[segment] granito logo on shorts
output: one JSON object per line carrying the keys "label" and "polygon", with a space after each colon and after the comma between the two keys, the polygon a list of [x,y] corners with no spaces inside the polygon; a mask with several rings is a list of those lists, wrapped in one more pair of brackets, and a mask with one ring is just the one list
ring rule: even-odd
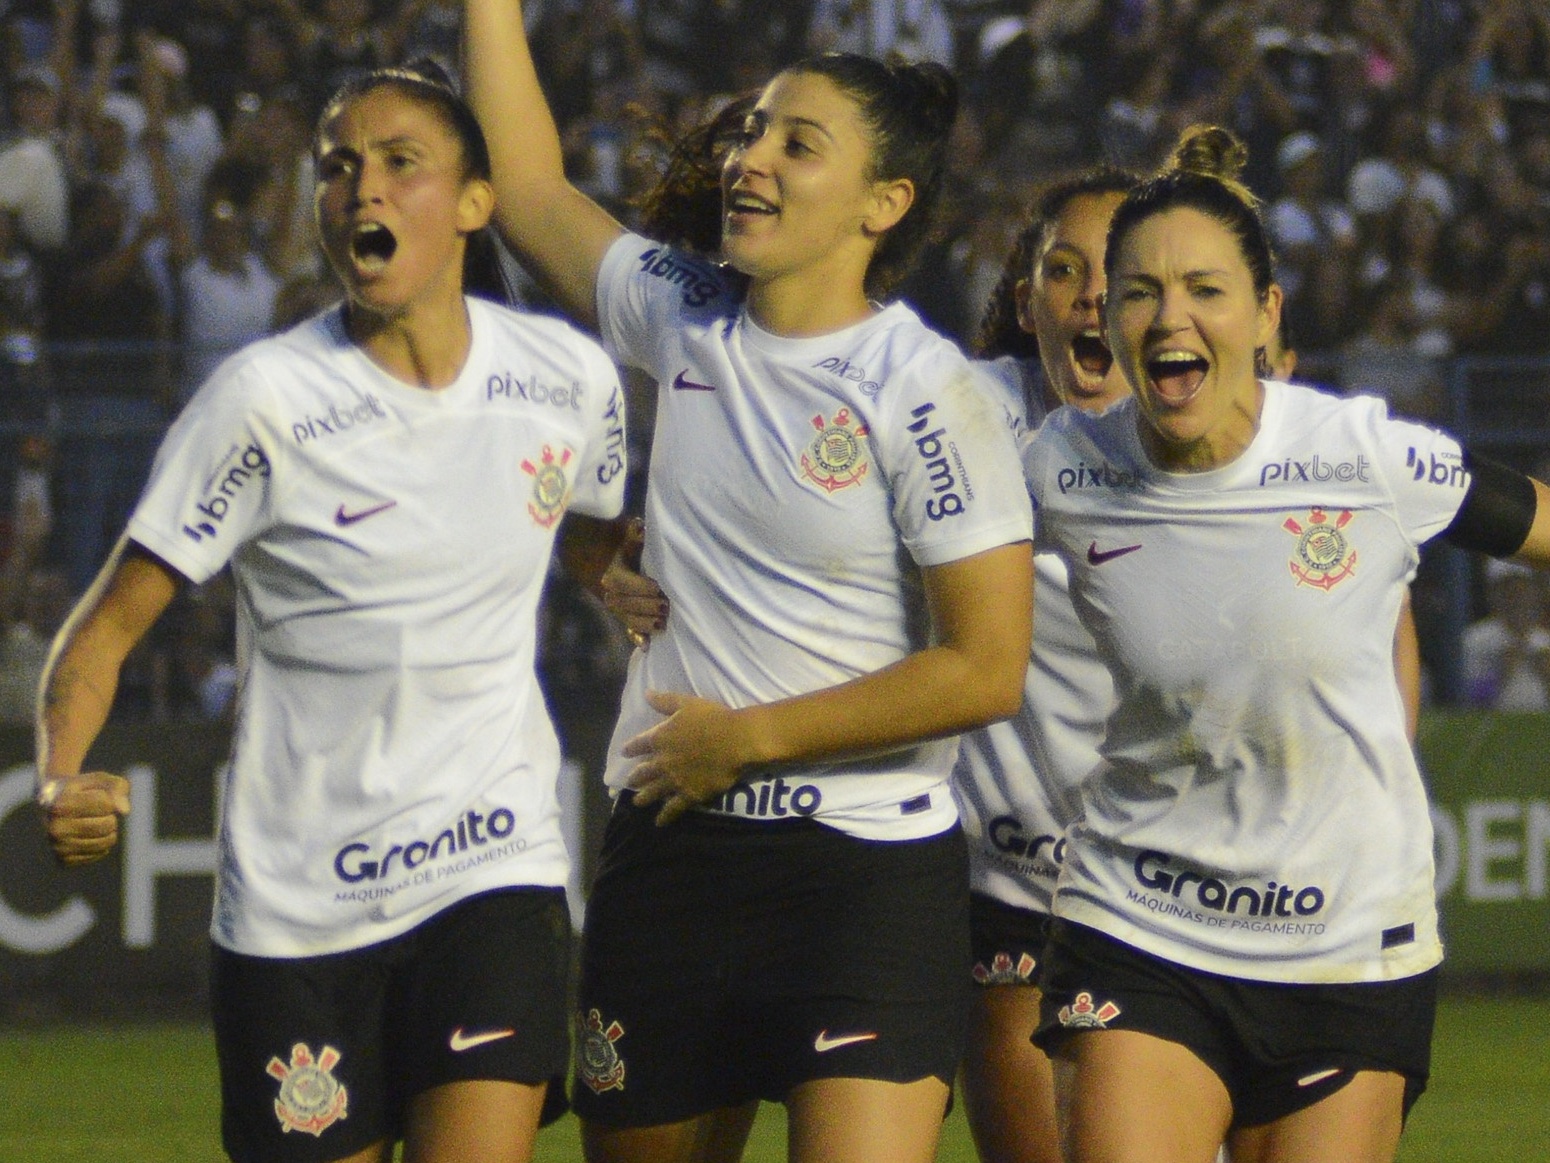
{"label": "granito logo on shorts", "polygon": [[357,426],[385,418],[389,415],[376,395],[368,393],[354,404],[342,408],[336,404],[331,404],[327,412],[319,415],[309,415],[292,424],[292,437],[298,445],[345,432]]}
{"label": "granito logo on shorts", "polygon": [[1058,1012],[1057,1017],[1062,1026],[1075,1029],[1104,1028],[1122,1012],[1121,1007],[1111,1001],[1106,1001],[1099,1005],[1095,1005],[1092,993],[1085,991],[1077,993],[1071,1004],[1062,1006]]}
{"label": "granito logo on shorts", "polygon": [[790,785],[781,777],[757,785],[742,782],[735,784],[719,796],[703,805],[710,810],[753,817],[783,817],[788,815],[809,816],[816,812],[822,801],[822,792],[813,784]]}
{"label": "granito logo on shorts", "polygon": [[261,448],[254,443],[240,450],[234,445],[207,485],[207,495],[193,506],[200,515],[181,528],[183,533],[197,543],[208,537],[216,537],[218,527],[229,513],[231,502],[255,475],[267,479],[271,474],[271,463]]}
{"label": "granito logo on shorts", "polygon": [[315,1057],[305,1043],[297,1043],[292,1046],[289,1065],[276,1056],[271,1058],[266,1068],[267,1073],[280,1081],[279,1093],[274,1102],[274,1110],[283,1132],[300,1131],[318,1137],[335,1122],[347,1117],[348,1091],[331,1073],[341,1057],[339,1050],[325,1044]]}
{"label": "granito logo on shorts", "polygon": [[1080,462],[1075,466],[1061,469],[1057,475],[1057,486],[1063,495],[1075,490],[1090,489],[1141,489],[1140,473],[1116,468],[1108,464],[1093,466]]}
{"label": "granito logo on shorts", "polygon": [[1262,465],[1259,482],[1260,487],[1278,483],[1368,482],[1371,478],[1369,460],[1364,456],[1358,456],[1355,461],[1329,462],[1316,453],[1309,461],[1288,460]]}
{"label": "granito logo on shorts", "polygon": [[972,500],[974,494],[964,465],[955,443],[948,439],[945,426],[927,432],[935,406],[929,402],[912,409],[911,414],[915,419],[907,427],[909,432],[918,434],[915,439],[916,450],[926,465],[929,480],[934,496],[925,503],[926,514],[933,522],[962,514],[966,500]]}
{"label": "granito logo on shorts", "polygon": [[869,398],[876,399],[884,388],[882,384],[867,377],[866,370],[842,357],[829,357],[812,366],[818,369],[830,372],[842,380],[856,384],[859,390]]}
{"label": "granito logo on shorts", "polygon": [[508,371],[503,374],[491,375],[486,383],[486,399],[493,402],[497,399],[518,400],[543,406],[580,412],[585,388],[580,384],[560,385],[547,385],[535,378],[525,383]]}
{"label": "granito logo on shorts", "polygon": [[1424,481],[1429,484],[1460,488],[1467,486],[1469,479],[1468,471],[1462,462],[1462,454],[1449,452],[1439,453],[1433,452],[1423,456],[1414,446],[1407,448],[1406,467],[1411,469],[1414,481]]}
{"label": "granito logo on shorts", "polygon": [[624,1090],[626,1070],[624,1061],[615,1048],[615,1043],[624,1036],[624,1028],[616,1021],[611,1021],[605,1026],[598,1009],[592,1008],[584,1016],[578,1014],[578,1030],[580,1045],[578,1072],[582,1080],[598,1095],[608,1090]]}
{"label": "granito logo on shorts", "polygon": [[683,303],[690,308],[704,306],[722,291],[722,283],[701,264],[685,260],[665,249],[653,247],[642,253],[637,261],[645,274],[660,279],[681,290]]}
{"label": "granito logo on shorts", "polygon": [[498,807],[486,815],[472,809],[465,811],[452,826],[443,830],[430,840],[416,838],[405,844],[392,844],[380,857],[374,856],[371,845],[359,842],[348,844],[337,852],[333,862],[334,871],[341,881],[352,884],[386,879],[394,867],[395,858],[408,871],[504,840],[515,831],[515,815],[509,808]]}
{"label": "granito logo on shorts", "polygon": [[1169,854],[1148,849],[1137,856],[1133,868],[1135,879],[1144,887],[1181,901],[1186,888],[1193,888],[1191,896],[1203,908],[1213,912],[1258,917],[1308,917],[1320,912],[1326,903],[1325,891],[1316,886],[1295,887],[1270,880],[1259,886],[1240,885],[1230,889],[1224,881],[1189,870],[1170,871],[1173,859]]}

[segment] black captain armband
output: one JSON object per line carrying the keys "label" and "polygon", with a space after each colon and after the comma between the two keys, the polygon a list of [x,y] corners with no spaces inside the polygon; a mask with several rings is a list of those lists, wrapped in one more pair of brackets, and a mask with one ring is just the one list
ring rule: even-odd
{"label": "black captain armband", "polygon": [[1534,482],[1523,473],[1465,449],[1463,463],[1471,476],[1462,505],[1442,536],[1457,546],[1483,552],[1494,557],[1509,557],[1522,547],[1533,524],[1537,503]]}

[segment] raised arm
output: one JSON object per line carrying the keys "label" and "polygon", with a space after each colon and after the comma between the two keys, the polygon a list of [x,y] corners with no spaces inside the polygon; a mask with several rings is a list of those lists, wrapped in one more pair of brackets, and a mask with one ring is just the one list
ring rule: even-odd
{"label": "raised arm", "polygon": [[519,0],[465,0],[465,47],[469,98],[488,138],[496,197],[495,224],[529,271],[574,319],[595,330],[597,322],[595,295],[598,270],[606,251],[625,229],[597,204],[570,184],[564,172],[562,148],[556,125],[541,89],[527,42]]}
{"label": "raised arm", "polygon": [[111,710],[123,662],[175,596],[180,577],[160,561],[122,543],[57,636],[40,685],[37,740],[38,801],[45,814],[50,844],[60,861],[68,865],[88,863],[107,855],[117,841],[118,818],[129,811],[127,780],[114,774],[79,770]]}
{"label": "raised arm", "polygon": [[1013,715],[1020,706],[1032,631],[1033,573],[1031,547],[1023,541],[921,571],[939,642],[878,671],[830,688],[768,704],[733,710],[712,701],[681,694],[650,693],[651,704],[670,717],[625,744],[625,755],[646,757],[630,776],[639,803],[663,802],[657,821],[663,824],[735,783],[745,769],[883,753],[929,739],[961,733]]}

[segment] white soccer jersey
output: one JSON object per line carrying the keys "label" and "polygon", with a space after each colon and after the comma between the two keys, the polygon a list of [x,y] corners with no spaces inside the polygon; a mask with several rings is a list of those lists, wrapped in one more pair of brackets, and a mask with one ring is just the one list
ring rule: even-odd
{"label": "white soccer jersey", "polygon": [[1028,448],[1027,465],[1038,508],[1038,546],[1059,552],[1070,565],[1072,600],[1114,676],[1118,703],[1101,750],[1105,762],[1082,787],[1082,817],[1070,833],[1054,911],[1155,954],[1206,971],[1267,981],[1342,982],[1400,978],[1424,971],[1439,961],[1429,807],[1408,739],[1393,663],[1393,636],[1404,590],[1418,563],[1417,546],[1447,527],[1461,505],[1468,479],[1456,441],[1427,427],[1392,419],[1375,398],[1338,399],[1307,388],[1267,382],[1259,431],[1246,451],[1227,466],[1200,474],[1169,474],[1154,469],[1140,445],[1133,400],[1093,419],[1069,408],[1048,420]]}
{"label": "white soccer jersey", "polygon": [[[652,373],[659,385],[642,566],[672,601],[668,627],[633,657],[608,763],[608,785],[623,787],[633,763],[620,755],[621,743],[661,719],[643,698],[646,689],[689,692],[740,708],[827,688],[885,667],[929,642],[916,568],[952,561],[1031,537],[1029,504],[1014,444],[975,386],[963,354],[898,303],[839,333],[793,340],[764,332],[747,316],[715,267],[631,234],[610,248],[599,275],[599,314],[605,343],[617,358]],[[747,778],[705,808],[757,819],[809,816],[861,837],[899,839],[938,834],[957,819],[947,784],[957,740],[929,741],[873,760],[787,768]]]}
{"label": "white soccer jersey", "polygon": [[616,371],[596,344],[562,323],[468,299],[473,338],[467,362],[453,385],[431,392],[392,379],[348,341],[337,309],[228,359],[169,431],[129,530],[130,537],[197,583],[231,562],[237,587],[241,699],[224,802],[213,938],[223,946],[247,954],[296,957],[353,948],[394,936],[472,893],[509,885],[564,885],[567,869],[554,788],[561,756],[534,674],[535,616],[558,523],[568,507],[603,517],[619,513],[624,481],[622,403]]}
{"label": "white soccer jersey", "polygon": [[[1049,912],[1065,844],[1064,832],[1079,808],[1078,784],[1096,765],[1105,722],[1113,704],[1113,684],[1090,636],[1077,617],[1070,598],[1066,565],[1055,553],[1035,554],[1034,635],[1021,708],[1013,718],[963,736],[953,780],[970,852],[972,890],[1018,908]],[[1027,365],[1011,356],[974,364],[989,396],[1002,408],[1013,431],[1028,436],[1045,420],[1042,396]]]}

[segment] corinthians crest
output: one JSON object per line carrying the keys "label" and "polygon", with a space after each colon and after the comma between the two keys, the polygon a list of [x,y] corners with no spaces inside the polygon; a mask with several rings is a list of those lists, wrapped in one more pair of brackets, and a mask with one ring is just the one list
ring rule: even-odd
{"label": "corinthians crest", "polygon": [[624,1035],[624,1028],[616,1021],[610,1021],[605,1027],[598,1009],[592,1008],[578,1022],[580,1038],[579,1071],[580,1077],[595,1093],[624,1088],[625,1065],[613,1044]]}
{"label": "corinthians crest", "polygon": [[348,1090],[331,1073],[342,1055],[334,1048],[325,1044],[315,1058],[307,1044],[297,1043],[292,1047],[289,1065],[277,1057],[271,1058],[265,1070],[281,1083],[273,1108],[284,1132],[301,1131],[320,1137],[322,1132],[336,1121],[347,1117]]}
{"label": "corinthians crest", "polygon": [[1290,571],[1299,586],[1308,585],[1327,592],[1354,573],[1357,555],[1343,531],[1353,517],[1352,511],[1343,510],[1331,521],[1328,514],[1319,507],[1309,511],[1306,523],[1288,517],[1282,526],[1298,538],[1296,552],[1289,562]]}
{"label": "corinthians crest", "polygon": [[528,504],[528,510],[538,525],[544,528],[552,527],[563,513],[569,486],[563,469],[572,455],[569,449],[562,449],[558,457],[549,446],[545,445],[538,465],[525,458],[521,463],[522,470],[535,478],[532,498]]}
{"label": "corinthians crest", "polygon": [[870,470],[863,439],[870,429],[857,421],[848,408],[842,407],[829,421],[821,414],[814,416],[811,422],[819,432],[802,453],[800,460],[802,475],[830,493],[858,483]]}

